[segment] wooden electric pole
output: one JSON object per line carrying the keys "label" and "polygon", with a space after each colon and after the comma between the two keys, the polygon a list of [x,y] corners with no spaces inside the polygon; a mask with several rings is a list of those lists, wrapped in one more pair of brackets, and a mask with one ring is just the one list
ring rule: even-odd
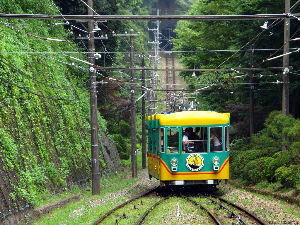
{"label": "wooden electric pole", "polygon": [[[289,52],[290,43],[289,45],[290,34],[290,18],[286,17],[284,20],[284,44],[283,55],[284,53],[283,60],[283,82],[282,101],[282,114],[287,115],[289,114],[289,54],[285,54]],[[286,14],[290,13],[290,0],[285,0],[285,12]]]}
{"label": "wooden electric pole", "polygon": [[[91,66],[90,69],[90,104],[91,126],[91,145],[92,167],[92,194],[95,195],[100,193],[100,177],[99,158],[98,135],[98,130],[97,107],[97,90],[96,73],[96,69]],[[94,21],[90,20],[89,19],[88,26],[89,38],[88,42],[89,56],[89,62],[93,65],[95,65],[95,61],[94,54],[95,50],[94,37],[93,28],[94,30]],[[93,15],[93,10],[92,12],[93,4],[93,0],[88,0],[88,15]]]}
{"label": "wooden electric pole", "polygon": [[[250,102],[249,106],[250,121],[249,119],[250,127],[250,138],[254,133],[254,95],[253,90],[254,92],[253,77],[253,71],[251,71],[249,72],[250,76]],[[251,46],[250,55],[250,66],[252,69],[253,65],[253,54],[254,50],[253,49],[253,45]]]}
{"label": "wooden electric pole", "polygon": [[[142,168],[145,169],[146,167],[146,129],[145,112],[145,92],[146,94],[145,87],[145,70],[142,70],[142,105]],[[142,55],[142,67],[146,66],[145,65],[145,57],[143,53]]]}

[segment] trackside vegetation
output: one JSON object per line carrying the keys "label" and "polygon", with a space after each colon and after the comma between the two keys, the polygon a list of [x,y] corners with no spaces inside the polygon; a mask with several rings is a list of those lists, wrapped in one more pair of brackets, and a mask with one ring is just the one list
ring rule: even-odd
{"label": "trackside vegetation", "polygon": [[280,184],[279,187],[292,188],[296,188],[300,191],[300,119],[295,119],[291,116],[284,116],[278,111],[273,111],[268,117],[265,122],[265,128],[250,138],[252,139],[240,139],[233,142],[231,146],[231,174],[232,178],[240,179],[249,184],[257,184],[261,182],[266,182],[272,184]]}
{"label": "trackside vegetation", "polygon": [[[0,207],[0,216],[11,210],[21,208],[27,205],[36,205],[43,195],[54,192],[66,185],[89,177],[90,171],[89,93],[87,88],[88,82],[88,70],[87,66],[75,63],[63,54],[46,54],[50,52],[80,51],[74,42],[69,41],[72,37],[71,33],[67,32],[62,25],[56,25],[51,21],[25,20],[10,20],[0,19],[0,26],[0,83],[0,186],[2,193]],[[8,13],[35,13],[58,14],[51,0],[39,1],[5,1],[0,3],[0,11]],[[106,123],[100,116],[99,125],[102,130],[106,130]],[[86,61],[84,54],[77,54],[76,57]],[[46,37],[63,41],[45,40]],[[102,166],[106,166],[102,158],[101,159]],[[33,52],[41,52],[37,54]]]}

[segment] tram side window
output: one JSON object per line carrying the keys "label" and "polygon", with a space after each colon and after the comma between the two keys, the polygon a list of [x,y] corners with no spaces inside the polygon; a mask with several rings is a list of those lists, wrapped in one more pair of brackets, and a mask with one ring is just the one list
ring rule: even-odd
{"label": "tram side window", "polygon": [[222,127],[215,127],[210,129],[210,150],[211,152],[222,151],[223,147],[222,148],[223,138]]}
{"label": "tram side window", "polygon": [[228,151],[230,150],[229,141],[229,127],[227,127],[229,126],[225,127],[225,138],[224,136],[225,140],[225,150]]}
{"label": "tram side window", "polygon": [[161,128],[160,131],[160,152],[164,153],[165,152],[164,147],[164,128]]}
{"label": "tram side window", "polygon": [[189,128],[184,128],[182,131],[183,136],[182,139],[182,147],[183,153],[205,152],[207,152],[207,128],[205,127],[187,127]]}
{"label": "tram side window", "polygon": [[179,129],[168,129],[167,134],[167,140],[168,148],[167,146],[168,153],[179,153]]}

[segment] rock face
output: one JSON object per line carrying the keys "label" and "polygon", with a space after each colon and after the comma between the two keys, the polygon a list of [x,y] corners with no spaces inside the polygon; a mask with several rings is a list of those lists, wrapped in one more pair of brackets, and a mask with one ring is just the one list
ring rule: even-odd
{"label": "rock face", "polygon": [[106,167],[104,171],[101,172],[104,173],[114,173],[118,171],[120,164],[120,158],[116,147],[112,140],[102,131],[99,132],[100,136],[100,145],[102,148],[102,150],[100,150],[103,155],[103,158],[106,164]]}

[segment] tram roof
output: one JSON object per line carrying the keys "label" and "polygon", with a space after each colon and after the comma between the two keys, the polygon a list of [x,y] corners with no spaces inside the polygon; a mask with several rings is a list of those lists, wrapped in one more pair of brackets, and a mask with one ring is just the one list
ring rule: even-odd
{"label": "tram roof", "polygon": [[[177,112],[169,114],[160,114],[156,115],[156,117],[159,121],[160,126],[161,125],[178,126],[187,126],[208,125],[214,125],[229,124],[230,120],[230,113],[220,113],[212,111],[183,111],[181,112]],[[152,117],[153,120],[155,117],[153,116]]]}

